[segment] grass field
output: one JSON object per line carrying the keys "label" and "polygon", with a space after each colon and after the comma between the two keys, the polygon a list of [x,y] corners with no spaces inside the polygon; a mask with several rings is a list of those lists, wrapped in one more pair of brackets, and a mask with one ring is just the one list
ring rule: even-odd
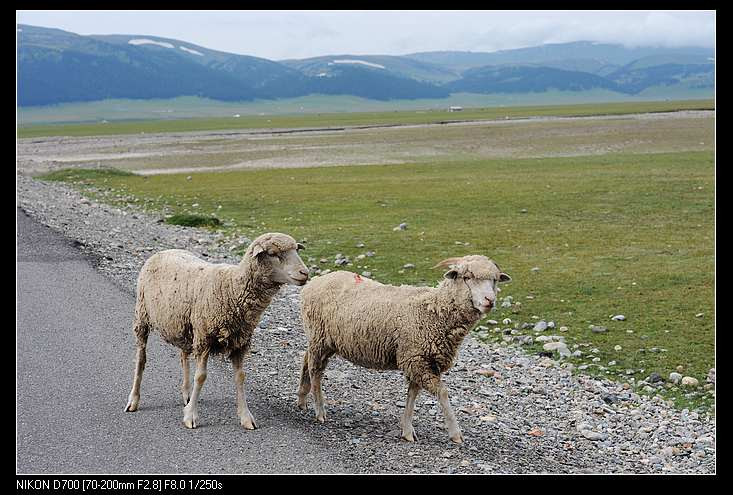
{"label": "grass field", "polygon": [[[571,351],[576,343],[584,354],[572,362],[589,367],[584,372],[637,382],[655,371],[665,377],[679,365],[702,384],[709,368],[714,367],[714,156],[711,148],[703,151],[525,159],[474,159],[432,163],[198,173],[186,181],[186,174],[140,176],[78,170],[57,172],[45,178],[75,182],[92,196],[106,191],[123,204],[135,198],[150,211],[184,214],[214,215],[226,223],[219,229],[228,236],[245,235],[251,238],[267,231],[284,231],[307,243],[304,259],[310,264],[333,270],[337,252],[355,261],[345,268],[356,272],[370,271],[377,280],[388,283],[435,284],[442,273],[429,267],[446,257],[480,252],[494,258],[513,279],[500,294],[522,304],[492,312],[488,319],[512,318],[512,327],[541,318],[569,328],[564,334]],[[711,402],[706,390],[684,391],[671,387],[664,392],[681,406],[707,406]],[[502,341],[502,331],[480,330],[482,338]],[[597,335],[588,329],[590,324],[608,326],[609,332]],[[628,321],[612,322],[609,316],[622,313]],[[405,232],[392,229],[403,221],[409,225]],[[357,260],[358,255],[374,250],[375,256]],[[342,116],[363,123],[364,116]],[[403,269],[408,262],[416,268]]]}
{"label": "grass field", "polygon": [[18,138],[30,138],[48,136],[94,136],[167,132],[207,131],[245,129],[284,128],[332,127],[347,126],[421,124],[449,121],[487,120],[541,116],[567,116],[606,115],[698,109],[714,109],[714,103],[712,99],[695,100],[603,103],[531,106],[516,106],[481,108],[467,108],[463,111],[450,113],[444,110],[359,112],[355,113],[310,113],[260,116],[244,115],[240,117],[118,121],[68,124],[37,124],[19,125]]}

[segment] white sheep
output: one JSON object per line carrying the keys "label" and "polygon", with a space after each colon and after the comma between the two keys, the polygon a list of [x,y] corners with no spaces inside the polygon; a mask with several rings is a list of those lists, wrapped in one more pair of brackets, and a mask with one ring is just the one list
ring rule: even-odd
{"label": "white sheep", "polygon": [[[197,401],[207,375],[206,368],[209,354],[226,354],[232,361],[236,391],[237,410],[241,425],[248,429],[256,428],[255,420],[248,408],[244,390],[245,373],[242,369],[243,358],[249,349],[252,335],[261,315],[283,284],[305,285],[309,272],[296,252],[303,247],[291,237],[280,233],[267,233],[252,241],[238,265],[208,263],[185,250],[167,250],[155,254],[146,261],[138,277],[135,317],[133,329],[137,339],[137,354],[134,380],[125,411],[137,411],[139,402],[141,380],[146,361],[146,345],[150,330],[158,331],[163,340],[181,349],[180,358],[183,371],[182,394],[184,402],[184,425],[189,428],[196,428],[198,420]],[[195,383],[191,391],[188,358],[191,353],[196,361]]]}
{"label": "white sheep", "polygon": [[497,283],[512,280],[485,256],[471,255],[442,261],[436,267],[451,267],[437,288],[385,285],[346,271],[333,272],[313,280],[303,289],[301,314],[309,344],[304,357],[298,394],[298,406],[305,411],[309,391],[313,393],[317,421],[325,421],[324,401],[321,389],[321,379],[329,358],[336,354],[357,365],[375,369],[397,369],[402,371],[409,384],[405,410],[401,421],[402,439],[416,441],[412,420],[415,401],[421,388],[437,396],[441,405],[450,439],[461,444],[463,437],[448,399],[448,390],[440,380],[441,373],[451,368],[461,342],[480,317],[494,306],[498,292]]}

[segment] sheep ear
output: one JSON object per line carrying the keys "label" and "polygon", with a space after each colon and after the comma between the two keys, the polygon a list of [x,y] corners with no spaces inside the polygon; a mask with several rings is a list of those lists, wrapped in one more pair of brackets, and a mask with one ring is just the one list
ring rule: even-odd
{"label": "sheep ear", "polygon": [[501,272],[499,278],[499,282],[509,282],[512,280],[510,276],[508,274]]}
{"label": "sheep ear", "polygon": [[458,273],[456,270],[449,270],[444,274],[444,278],[449,279],[454,279],[457,277]]}
{"label": "sheep ear", "polygon": [[303,244],[299,243],[297,243],[297,247],[296,248],[298,251],[306,249],[305,248],[305,246]]}
{"label": "sheep ear", "polygon": [[259,243],[255,245],[254,244],[252,251],[252,256],[253,258],[257,256],[261,253],[265,251],[263,247]]}

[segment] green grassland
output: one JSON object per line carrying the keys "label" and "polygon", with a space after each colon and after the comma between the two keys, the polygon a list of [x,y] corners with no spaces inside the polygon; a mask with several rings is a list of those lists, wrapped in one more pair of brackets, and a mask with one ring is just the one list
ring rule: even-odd
{"label": "green grassland", "polygon": [[277,115],[243,115],[239,118],[227,117],[145,120],[125,120],[85,123],[27,124],[17,126],[18,138],[31,138],[47,136],[84,136],[170,132],[287,128],[422,124],[452,121],[487,120],[544,116],[566,116],[607,115],[699,109],[714,109],[714,102],[710,99],[696,100],[596,103],[557,105],[492,107],[488,108],[467,108],[461,112],[449,112],[445,110],[356,112],[350,113],[308,113]]}
{"label": "green grassland", "polygon": [[[585,372],[625,381],[639,381],[655,370],[665,377],[678,366],[703,384],[708,369],[714,366],[714,152],[706,151],[514,159],[474,159],[407,164],[195,173],[190,181],[182,174],[139,176],[74,170],[57,172],[45,178],[75,182],[86,194],[124,203],[134,200],[153,213],[213,215],[225,222],[218,229],[229,239],[242,234],[251,238],[269,230],[287,232],[308,245],[303,255],[308,265],[334,270],[337,252],[352,258],[346,269],[358,272],[367,271],[384,283],[435,284],[443,273],[430,267],[445,257],[477,253],[489,255],[514,279],[499,296],[511,295],[520,305],[494,310],[487,319],[512,318],[512,327],[541,318],[569,328],[564,334],[570,350],[577,343],[584,356],[571,359],[577,365],[590,365]],[[705,390],[683,391],[672,387],[664,392],[681,406],[707,407],[712,401]],[[374,122],[375,116],[343,115],[341,123]],[[478,329],[482,339],[502,341],[503,331]],[[594,334],[588,329],[590,324],[608,326],[608,333]],[[598,112],[598,104],[589,109],[567,108],[566,113]],[[497,110],[475,111],[489,119],[498,116]],[[628,318],[622,322],[610,321],[610,316],[621,313]],[[393,231],[400,222],[408,223],[408,230]],[[365,251],[375,251],[375,256],[357,260]],[[335,125],[335,121],[319,120],[319,125]],[[403,269],[408,262],[416,268]],[[542,350],[538,344],[528,350]]]}

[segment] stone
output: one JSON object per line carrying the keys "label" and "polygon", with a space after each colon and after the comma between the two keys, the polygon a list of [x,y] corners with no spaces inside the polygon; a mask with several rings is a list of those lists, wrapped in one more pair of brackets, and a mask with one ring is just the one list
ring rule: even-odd
{"label": "stone", "polygon": [[579,433],[585,438],[592,441],[600,441],[605,440],[608,436],[607,434],[603,433],[596,432],[589,430],[583,430]]}
{"label": "stone", "polygon": [[681,385],[684,386],[692,387],[696,387],[700,384],[699,383],[697,379],[693,377],[686,376],[681,379]]}
{"label": "stone", "polygon": [[415,267],[416,266],[412,263],[408,263],[402,266],[404,267],[402,268],[407,269],[414,269]]}
{"label": "stone", "polygon": [[543,320],[541,320],[535,324],[533,330],[536,331],[545,331],[548,327],[547,323]]}
{"label": "stone", "polygon": [[706,380],[709,383],[715,384],[716,380],[716,373],[715,368],[711,368],[708,373]]}
{"label": "stone", "polygon": [[682,375],[680,373],[672,372],[669,376],[669,381],[675,384],[676,384],[682,379]]}
{"label": "stone", "polygon": [[650,383],[654,383],[663,381],[663,379],[660,374],[656,372],[652,372],[646,380]]}
{"label": "stone", "polygon": [[560,349],[562,349],[569,355],[570,353],[565,343],[561,342],[548,342],[543,345],[543,349],[547,351],[556,351],[560,352]]}
{"label": "stone", "polygon": [[617,321],[625,321],[626,319],[626,317],[624,315],[620,314],[612,317],[611,318],[612,320]]}
{"label": "stone", "polygon": [[620,351],[622,350],[622,346],[618,345],[617,345],[613,347],[615,351]]}
{"label": "stone", "polygon": [[592,327],[591,325],[591,331],[594,333],[604,333],[608,331],[606,327],[593,325]]}
{"label": "stone", "polygon": [[506,318],[502,320],[502,324],[507,325],[511,324],[512,322],[512,320],[508,318]]}
{"label": "stone", "polygon": [[568,331],[568,327],[566,326],[561,326],[559,329],[560,332],[566,332]]}

